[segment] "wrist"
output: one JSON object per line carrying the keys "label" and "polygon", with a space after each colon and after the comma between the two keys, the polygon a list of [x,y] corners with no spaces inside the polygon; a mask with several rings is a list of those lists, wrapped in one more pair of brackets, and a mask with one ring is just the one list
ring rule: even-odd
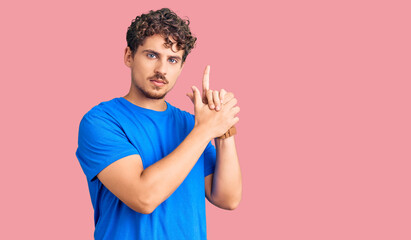
{"label": "wrist", "polygon": [[227,138],[216,138],[214,139],[215,143],[215,146],[218,147],[223,147],[227,145],[233,144],[235,142],[234,140],[234,136],[231,136]]}
{"label": "wrist", "polygon": [[221,139],[225,139],[235,135],[237,132],[235,125],[233,125],[228,131],[218,138]]}
{"label": "wrist", "polygon": [[235,149],[235,140],[234,136],[231,137],[223,139],[215,138],[214,142],[217,152],[223,153],[227,151],[231,152],[230,151],[230,149]]}

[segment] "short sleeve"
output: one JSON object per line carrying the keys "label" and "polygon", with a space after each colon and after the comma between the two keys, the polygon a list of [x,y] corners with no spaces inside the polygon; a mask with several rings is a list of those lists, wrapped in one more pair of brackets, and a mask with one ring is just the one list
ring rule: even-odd
{"label": "short sleeve", "polygon": [[85,174],[88,181],[94,180],[98,173],[115,161],[130,155],[139,154],[137,150],[130,142],[119,124],[109,115],[101,111],[94,111],[92,110],[86,114],[81,121],[79,129],[78,144],[78,148],[76,152],[76,155]]}
{"label": "short sleeve", "polygon": [[210,174],[214,173],[215,166],[216,160],[216,150],[215,148],[210,141],[205,150],[204,151],[204,177],[208,176]]}

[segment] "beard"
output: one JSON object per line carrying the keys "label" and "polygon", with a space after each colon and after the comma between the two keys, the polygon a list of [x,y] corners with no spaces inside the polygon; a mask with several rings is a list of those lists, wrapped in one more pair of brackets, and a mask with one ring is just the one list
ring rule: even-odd
{"label": "beard", "polygon": [[158,99],[162,99],[167,95],[168,91],[164,92],[159,92],[160,88],[158,87],[152,88],[156,91],[152,91],[139,87],[137,84],[136,86],[137,90],[139,90],[146,98],[158,100]]}

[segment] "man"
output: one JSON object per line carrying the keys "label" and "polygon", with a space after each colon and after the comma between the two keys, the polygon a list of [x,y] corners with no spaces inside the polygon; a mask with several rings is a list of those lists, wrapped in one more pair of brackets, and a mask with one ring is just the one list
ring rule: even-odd
{"label": "man", "polygon": [[[196,39],[192,36],[187,22],[168,9],[162,9],[137,16],[127,31],[127,46],[124,57],[125,65],[131,69],[131,86],[128,95],[97,105],[82,118],[79,131],[79,144],[76,154],[87,178],[91,198],[95,213],[95,239],[206,239],[205,197],[213,204],[224,209],[235,209],[240,202],[242,189],[241,174],[233,136],[229,130],[239,121],[237,116],[239,108],[233,94],[225,91],[214,91],[209,89],[209,65],[205,71],[203,81],[203,96],[195,86],[192,93],[187,94],[194,104],[194,116],[173,106],[163,99],[173,87],[183,68],[187,55],[194,46]],[[216,149],[210,142],[215,138]]]}

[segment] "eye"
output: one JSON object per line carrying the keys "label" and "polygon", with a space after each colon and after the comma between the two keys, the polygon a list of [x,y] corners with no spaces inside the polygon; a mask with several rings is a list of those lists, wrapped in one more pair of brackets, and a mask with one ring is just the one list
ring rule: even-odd
{"label": "eye", "polygon": [[156,55],[151,53],[148,53],[147,56],[149,58],[156,58]]}
{"label": "eye", "polygon": [[170,62],[174,64],[179,62],[176,60],[177,59],[172,58],[170,58],[169,61]]}

